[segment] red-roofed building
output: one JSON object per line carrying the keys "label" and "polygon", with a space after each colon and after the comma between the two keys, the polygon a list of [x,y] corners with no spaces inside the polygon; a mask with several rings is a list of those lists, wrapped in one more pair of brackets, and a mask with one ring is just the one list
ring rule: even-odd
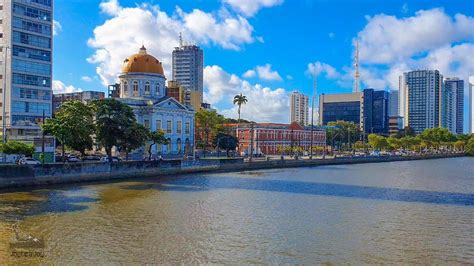
{"label": "red-roofed building", "polygon": [[[291,124],[265,123],[240,124],[237,136],[239,140],[239,151],[249,155],[251,149],[251,145],[253,142],[253,150],[255,154],[277,155],[281,154],[282,151],[292,147],[300,147],[305,151],[310,151],[311,139],[311,126],[304,127],[295,122]],[[325,146],[326,140],[326,133],[325,129],[315,126],[314,125],[313,136],[313,149],[318,146],[322,148]],[[237,124],[228,124],[224,126],[234,129],[232,131],[237,129]]]}

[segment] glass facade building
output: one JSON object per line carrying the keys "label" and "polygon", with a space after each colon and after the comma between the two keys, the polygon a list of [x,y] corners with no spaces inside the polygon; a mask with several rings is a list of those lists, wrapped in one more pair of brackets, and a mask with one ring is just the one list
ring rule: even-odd
{"label": "glass facade building", "polygon": [[389,130],[389,93],[386,91],[378,91],[371,89],[365,89],[363,92],[363,120],[364,124],[363,126],[365,133],[369,133],[382,134],[387,135]]}
{"label": "glass facade building", "polygon": [[453,102],[453,110],[454,114],[451,114],[455,117],[452,117],[454,126],[453,132],[459,134],[463,134],[464,130],[464,80],[460,80],[459,78],[446,78],[444,86],[446,91],[452,92]]}
{"label": "glass facade building", "polygon": [[[41,152],[42,143],[40,125],[43,120],[43,114],[46,118],[52,116],[52,62],[53,22],[53,0],[4,0],[0,12],[2,19],[1,35],[2,55],[2,93],[6,93],[4,106],[6,115],[1,119],[5,119],[7,131],[7,138],[33,143],[37,146],[37,153]],[[46,158],[53,158],[54,148],[53,140],[47,138],[45,146]],[[3,89],[4,79],[7,86]]]}

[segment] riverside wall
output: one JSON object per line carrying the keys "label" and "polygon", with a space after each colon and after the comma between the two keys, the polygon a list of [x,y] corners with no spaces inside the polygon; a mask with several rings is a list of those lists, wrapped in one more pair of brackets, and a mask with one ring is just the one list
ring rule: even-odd
{"label": "riverside wall", "polygon": [[329,165],[371,163],[416,160],[437,159],[455,157],[462,157],[462,154],[453,154],[445,155],[439,154],[435,155],[405,156],[340,158],[321,160],[280,160],[252,162],[252,163],[245,162],[241,159],[209,159],[190,161],[173,160],[159,161],[137,161],[113,163],[82,163],[60,164],[50,164],[30,166],[16,165],[0,165],[0,189],[9,188],[35,186],[40,186],[52,184],[58,184],[93,181],[102,181],[132,178],[155,177],[167,175],[175,175],[208,172],[229,172],[264,169],[303,167]]}

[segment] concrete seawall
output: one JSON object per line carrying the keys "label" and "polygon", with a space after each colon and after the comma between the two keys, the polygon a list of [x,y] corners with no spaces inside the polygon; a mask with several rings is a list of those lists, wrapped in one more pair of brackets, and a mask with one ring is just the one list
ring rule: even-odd
{"label": "concrete seawall", "polygon": [[230,172],[250,170],[282,168],[348,164],[371,163],[416,160],[436,159],[456,157],[461,157],[465,155],[451,154],[449,155],[428,155],[403,157],[399,156],[385,157],[343,158],[320,160],[280,160],[246,163],[241,159],[237,159],[182,161],[178,160],[166,161],[161,162],[157,161],[145,162],[140,161],[113,163],[88,163],[66,164],[51,164],[31,166],[26,166],[8,165],[0,166],[0,189],[7,188],[48,185],[49,184],[57,184],[92,181],[102,181],[131,178],[146,177],[156,177],[175,174],[186,174],[204,172]]}

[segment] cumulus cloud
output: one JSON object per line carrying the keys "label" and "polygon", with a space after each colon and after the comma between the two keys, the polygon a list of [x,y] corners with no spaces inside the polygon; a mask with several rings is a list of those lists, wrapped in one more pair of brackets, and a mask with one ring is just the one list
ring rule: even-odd
{"label": "cumulus cloud", "polygon": [[435,49],[441,46],[455,42],[470,41],[474,41],[474,18],[459,14],[452,17],[445,13],[443,9],[436,8],[436,9],[418,11],[414,16],[403,18],[381,14],[372,17],[368,17],[368,23],[358,35],[360,46],[360,58],[362,63],[389,64],[409,58],[425,51]]}
{"label": "cumulus cloud", "polygon": [[81,79],[82,81],[87,82],[92,82],[93,80],[94,79],[88,76],[82,76]]}
{"label": "cumulus cloud", "polygon": [[61,81],[57,80],[53,80],[52,88],[54,94],[65,93],[81,92],[83,90],[75,87],[71,85],[66,85]]}
{"label": "cumulus cloud", "polygon": [[243,14],[246,16],[252,16],[256,14],[260,9],[261,9],[283,4],[283,0],[224,0],[227,4],[231,6],[234,10]]}
{"label": "cumulus cloud", "polygon": [[272,70],[272,65],[270,64],[266,64],[262,66],[257,66],[253,69],[246,71],[243,75],[243,77],[248,78],[258,77],[259,79],[267,81],[282,81],[282,77],[280,75],[277,71]]}
{"label": "cumulus cloud", "polygon": [[306,73],[312,76],[316,75],[317,76],[323,74],[327,77],[331,79],[339,78],[341,75],[334,67],[328,64],[320,62],[321,61],[316,61],[316,62],[308,64]]}
{"label": "cumulus cloud", "polygon": [[53,36],[57,36],[62,30],[62,26],[59,21],[53,20]]}
{"label": "cumulus cloud", "polygon": [[219,66],[207,66],[204,71],[205,100],[215,106],[222,106],[219,110],[224,116],[235,118],[237,117],[237,107],[232,104],[233,96],[242,93],[248,97],[248,103],[242,108],[242,118],[262,122],[288,122],[289,112],[289,106],[288,93],[282,88],[273,89],[257,84],[252,84],[246,80],[240,79],[237,75],[228,73]]}
{"label": "cumulus cloud", "polygon": [[254,30],[246,18],[229,12],[214,12],[208,13],[201,10],[195,9],[188,13],[177,7],[173,14],[169,14],[161,10],[159,6],[146,3],[132,7],[123,7],[118,0],[107,0],[100,4],[101,11],[111,17],[101,25],[97,26],[94,30],[94,36],[88,40],[88,45],[95,49],[95,53],[88,58],[88,62],[98,65],[96,70],[104,85],[110,84],[114,82],[124,59],[128,56],[137,52],[143,43],[150,53],[157,57],[163,63],[166,75],[170,75],[172,49],[178,45],[178,33],[182,32],[186,40],[191,43],[198,43],[202,45],[214,45],[225,49],[238,50],[244,45],[255,42]]}

